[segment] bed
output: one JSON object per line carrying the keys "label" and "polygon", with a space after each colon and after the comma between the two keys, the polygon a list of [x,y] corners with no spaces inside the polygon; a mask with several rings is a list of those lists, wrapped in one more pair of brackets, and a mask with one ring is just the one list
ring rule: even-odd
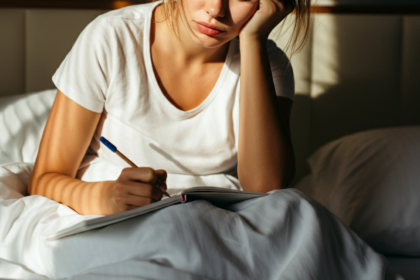
{"label": "bed", "polygon": [[[293,185],[300,193],[290,192],[290,196],[306,195],[322,204],[376,251],[388,258],[390,269],[407,279],[420,279],[420,225],[416,218],[420,212],[418,197],[420,193],[419,161],[420,89],[420,56],[417,51],[420,47],[420,18],[418,10],[410,8],[393,11],[389,9],[363,9],[343,10],[324,7],[316,16],[309,42],[301,52],[292,57],[297,93],[292,118],[292,134],[297,160],[298,174]],[[52,220],[62,216],[64,224],[56,224],[58,228],[84,219],[65,207],[46,200],[33,203],[26,196],[25,188],[36,154],[38,145],[55,93],[50,78],[82,29],[92,19],[106,10],[98,9],[48,9],[2,8],[0,12],[0,37],[5,38],[0,45],[0,113],[0,193],[3,205],[21,200],[21,210],[30,215],[36,207],[43,208]],[[62,266],[62,275],[50,267],[42,273],[46,266],[45,261],[53,258],[36,252],[46,252],[36,247],[30,247],[33,252],[27,252],[32,258],[29,267],[0,258],[0,277],[28,279],[47,279],[53,276],[59,278],[80,279],[84,277],[142,279],[205,279],[201,276],[165,266],[165,258],[146,262],[135,259],[106,266],[92,263],[80,276],[64,273],[68,267]],[[281,48],[287,40],[287,35],[278,37],[274,31],[272,37]],[[20,223],[8,223],[9,231],[23,229]],[[99,254],[112,254],[112,247],[108,250]],[[24,252],[26,248],[20,247],[15,251]],[[140,267],[144,268],[141,274],[137,274]],[[8,244],[2,239],[0,245]],[[134,226],[128,222],[125,227]]]}
{"label": "bed", "polygon": [[420,210],[418,200],[420,176],[418,170],[420,154],[419,144],[420,136],[420,126],[407,126],[403,127],[369,130],[342,137],[323,146],[314,153],[308,160],[311,172],[294,186],[318,201],[338,217],[374,249],[387,257],[394,271],[398,271],[406,279],[419,279],[420,273],[419,265],[420,259],[418,254],[419,246],[419,227],[418,214]]}

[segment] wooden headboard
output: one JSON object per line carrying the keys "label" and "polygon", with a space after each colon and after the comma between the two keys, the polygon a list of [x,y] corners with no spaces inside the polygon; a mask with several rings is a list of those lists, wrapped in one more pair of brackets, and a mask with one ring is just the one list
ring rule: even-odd
{"label": "wooden headboard", "polygon": [[104,9],[108,10],[122,8],[131,5],[145,3],[149,1],[94,1],[90,0],[84,1],[85,0],[73,1],[50,1],[46,1],[18,0],[0,0],[0,7],[7,8],[37,8],[64,9]]}
{"label": "wooden headboard", "polygon": [[[297,178],[304,176],[308,171],[306,160],[310,154],[323,144],[347,134],[369,129],[405,125],[420,125],[420,6],[404,6],[398,7],[382,6],[314,6],[314,22],[309,40],[303,50],[291,58],[295,76],[296,96],[292,117],[292,133],[297,158],[298,174]],[[38,1],[0,0],[0,96],[11,95],[53,88],[51,77],[72,46],[77,37],[86,25],[97,16],[112,9],[139,3],[135,1]],[[289,33],[278,35],[274,31],[271,37],[280,47],[284,47]]]}
{"label": "wooden headboard", "polygon": [[[25,0],[0,0],[0,8],[22,8],[31,9],[35,8],[50,9],[101,9],[106,10],[117,9],[132,5],[150,2],[146,0],[129,1],[119,0],[118,1],[84,0],[63,1],[59,0],[55,1],[51,0],[47,1]],[[420,14],[420,5],[399,5],[386,6],[370,5],[339,5],[335,6],[327,5],[317,5],[312,8],[312,13],[355,14]]]}

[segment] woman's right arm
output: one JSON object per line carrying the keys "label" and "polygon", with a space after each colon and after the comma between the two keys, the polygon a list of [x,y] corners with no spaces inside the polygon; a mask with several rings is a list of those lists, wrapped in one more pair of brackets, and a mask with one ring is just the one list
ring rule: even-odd
{"label": "woman's right arm", "polygon": [[130,168],[124,169],[119,178],[115,181],[91,182],[84,182],[75,178],[81,162],[89,146],[102,114],[90,111],[65,96],[62,92],[58,91],[47,122],[40,145],[38,154],[28,187],[30,195],[42,195],[70,207],[80,214],[85,215],[97,214],[102,215],[109,215],[152,203],[161,199],[162,195],[161,189],[166,189],[166,186],[159,186],[159,181],[166,181],[166,172],[162,170],[155,171],[151,168]]}

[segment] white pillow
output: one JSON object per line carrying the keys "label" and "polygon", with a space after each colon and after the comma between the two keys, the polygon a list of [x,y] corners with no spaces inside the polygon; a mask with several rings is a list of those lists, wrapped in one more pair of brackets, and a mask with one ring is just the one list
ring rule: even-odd
{"label": "white pillow", "polygon": [[420,256],[420,126],[372,130],[351,135],[329,143],[317,150],[309,159],[312,175],[313,197],[337,216],[372,247],[379,252],[386,254],[392,254],[412,256]]}
{"label": "white pillow", "polygon": [[37,154],[39,145],[46,122],[57,90],[53,89],[34,93],[21,95],[10,97],[4,97],[0,98],[0,164],[11,162],[34,162]]}

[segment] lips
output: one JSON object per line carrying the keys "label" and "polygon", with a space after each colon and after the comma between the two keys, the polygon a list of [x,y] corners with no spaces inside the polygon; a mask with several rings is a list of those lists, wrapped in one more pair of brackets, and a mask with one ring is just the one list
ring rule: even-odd
{"label": "lips", "polygon": [[197,27],[200,32],[206,35],[211,36],[215,36],[224,33],[225,31],[219,29],[217,26],[201,22],[196,22]]}

